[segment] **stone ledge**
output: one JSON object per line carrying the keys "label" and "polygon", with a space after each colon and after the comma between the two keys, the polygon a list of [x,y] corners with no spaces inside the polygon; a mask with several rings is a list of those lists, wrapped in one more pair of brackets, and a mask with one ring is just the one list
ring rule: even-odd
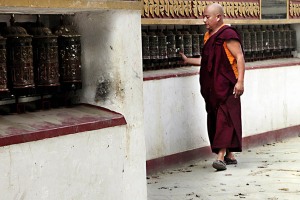
{"label": "stone ledge", "polygon": [[96,130],[121,125],[126,125],[126,121],[123,115],[104,108],[84,104],[80,104],[71,108],[61,108],[35,112],[29,112],[22,114],[18,114],[4,115],[0,116],[0,146],[4,146],[21,143],[29,142],[71,134],[88,131]]}

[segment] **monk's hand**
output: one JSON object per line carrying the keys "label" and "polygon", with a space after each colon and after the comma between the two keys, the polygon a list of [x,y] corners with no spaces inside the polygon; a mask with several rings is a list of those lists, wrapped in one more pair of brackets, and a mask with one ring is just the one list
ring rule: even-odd
{"label": "monk's hand", "polygon": [[179,52],[180,55],[183,61],[183,64],[188,64],[188,59],[186,55],[182,52]]}
{"label": "monk's hand", "polygon": [[237,98],[243,94],[244,90],[244,84],[243,83],[238,81],[235,85],[233,92],[233,93],[235,97],[236,98]]}

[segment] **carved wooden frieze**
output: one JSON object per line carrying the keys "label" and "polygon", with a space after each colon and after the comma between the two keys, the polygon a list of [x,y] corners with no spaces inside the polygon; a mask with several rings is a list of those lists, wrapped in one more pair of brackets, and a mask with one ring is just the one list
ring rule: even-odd
{"label": "carved wooden frieze", "polygon": [[[143,0],[143,5],[142,18],[159,18],[182,19],[193,19],[202,18],[203,13],[205,6],[212,3],[213,1],[188,0]],[[224,8],[226,18],[247,19],[260,19],[260,0],[249,0],[247,1],[219,1],[218,3],[222,5]]]}

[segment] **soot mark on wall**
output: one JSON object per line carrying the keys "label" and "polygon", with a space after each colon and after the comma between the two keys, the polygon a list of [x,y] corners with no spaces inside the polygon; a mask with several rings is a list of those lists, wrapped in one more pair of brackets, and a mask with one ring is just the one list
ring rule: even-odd
{"label": "soot mark on wall", "polygon": [[97,85],[95,96],[95,100],[96,102],[98,101],[102,101],[107,99],[111,91],[111,83],[110,79],[104,78],[104,77],[100,79],[99,78]]}

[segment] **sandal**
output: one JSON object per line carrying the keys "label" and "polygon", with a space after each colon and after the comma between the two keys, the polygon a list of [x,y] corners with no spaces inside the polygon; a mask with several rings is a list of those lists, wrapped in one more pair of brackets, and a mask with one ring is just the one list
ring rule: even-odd
{"label": "sandal", "polygon": [[228,157],[227,158],[225,155],[224,160],[227,165],[232,165],[237,164],[237,160],[236,159],[232,159]]}
{"label": "sandal", "polygon": [[220,160],[217,160],[213,162],[212,167],[219,171],[224,170],[226,170],[227,169],[226,164],[224,161]]}

